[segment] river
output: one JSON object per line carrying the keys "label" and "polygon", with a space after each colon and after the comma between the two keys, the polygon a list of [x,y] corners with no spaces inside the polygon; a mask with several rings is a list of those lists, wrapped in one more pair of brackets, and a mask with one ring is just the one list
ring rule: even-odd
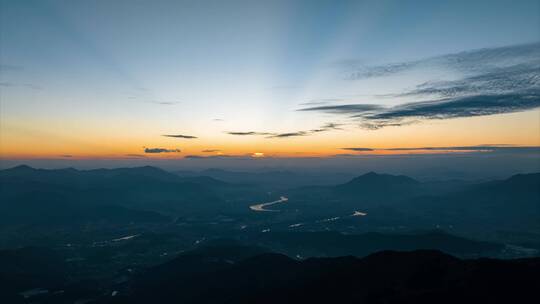
{"label": "river", "polygon": [[288,198],[283,196],[281,196],[280,199],[270,202],[258,204],[253,205],[249,207],[251,210],[259,212],[279,212],[279,210],[273,210],[265,209],[265,207],[276,204],[288,201]]}

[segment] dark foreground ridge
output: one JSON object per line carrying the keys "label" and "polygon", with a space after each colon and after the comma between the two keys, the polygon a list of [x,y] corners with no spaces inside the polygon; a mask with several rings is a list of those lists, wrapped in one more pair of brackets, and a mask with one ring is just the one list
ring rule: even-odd
{"label": "dark foreground ridge", "polygon": [[238,248],[237,252],[228,247],[225,251],[217,247],[212,250],[180,256],[166,265],[153,268],[136,280],[132,294],[121,297],[104,299],[102,303],[313,303],[461,303],[467,302],[486,303],[525,303],[536,297],[535,292],[540,286],[540,258],[505,261],[489,259],[462,260],[438,251],[423,250],[407,252],[383,251],[360,259],[355,257],[315,258],[299,261],[274,253],[259,254],[239,261],[236,257],[246,249]]}
{"label": "dark foreground ridge", "polygon": [[[209,245],[184,253],[169,261],[140,272],[128,280],[117,280],[106,286],[98,283],[86,284],[82,289],[80,284],[52,287],[43,294],[32,295],[25,299],[23,293],[8,294],[9,290],[4,290],[3,298],[13,303],[73,303],[83,298],[88,303],[112,304],[135,303],[528,303],[537,297],[537,291],[540,286],[540,258],[517,259],[513,260],[481,259],[462,260],[435,250],[421,250],[405,252],[383,251],[361,258],[349,256],[332,258],[313,258],[298,260],[260,248],[224,242]],[[38,259],[37,265],[42,265],[45,258],[38,253],[21,255],[23,261],[13,254],[4,257],[15,261],[4,261],[17,275],[2,273],[2,284],[23,284],[31,269],[15,266]],[[47,267],[40,266],[39,273],[47,273]],[[60,279],[55,277],[49,284],[57,284]]]}

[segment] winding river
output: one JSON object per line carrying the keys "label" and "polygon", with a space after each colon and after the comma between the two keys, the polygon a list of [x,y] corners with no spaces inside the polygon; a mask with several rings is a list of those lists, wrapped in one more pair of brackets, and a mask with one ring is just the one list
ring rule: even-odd
{"label": "winding river", "polygon": [[270,202],[258,204],[253,205],[249,207],[251,210],[259,212],[279,212],[279,210],[274,210],[266,209],[264,208],[275,204],[282,203],[288,201],[288,198],[283,196],[281,196],[280,199]]}

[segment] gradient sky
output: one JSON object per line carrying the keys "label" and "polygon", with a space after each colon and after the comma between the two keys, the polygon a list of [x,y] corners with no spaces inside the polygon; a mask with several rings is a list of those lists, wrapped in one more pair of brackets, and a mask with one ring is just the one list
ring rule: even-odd
{"label": "gradient sky", "polygon": [[[207,155],[297,157],[354,154],[486,152],[489,145],[540,147],[540,1],[132,1],[0,1],[0,157],[4,159],[67,158],[192,158]],[[479,144],[487,148],[466,149]]]}

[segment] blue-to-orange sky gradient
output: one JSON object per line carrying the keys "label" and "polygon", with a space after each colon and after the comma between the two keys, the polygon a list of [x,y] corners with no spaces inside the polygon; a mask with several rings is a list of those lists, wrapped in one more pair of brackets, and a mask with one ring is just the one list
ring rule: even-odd
{"label": "blue-to-orange sky gradient", "polygon": [[95,159],[237,157],[346,157],[352,155],[427,153],[484,153],[496,149],[536,149],[540,144],[540,3],[536,1],[101,1],[0,1],[0,158],[4,160],[25,159]]}

